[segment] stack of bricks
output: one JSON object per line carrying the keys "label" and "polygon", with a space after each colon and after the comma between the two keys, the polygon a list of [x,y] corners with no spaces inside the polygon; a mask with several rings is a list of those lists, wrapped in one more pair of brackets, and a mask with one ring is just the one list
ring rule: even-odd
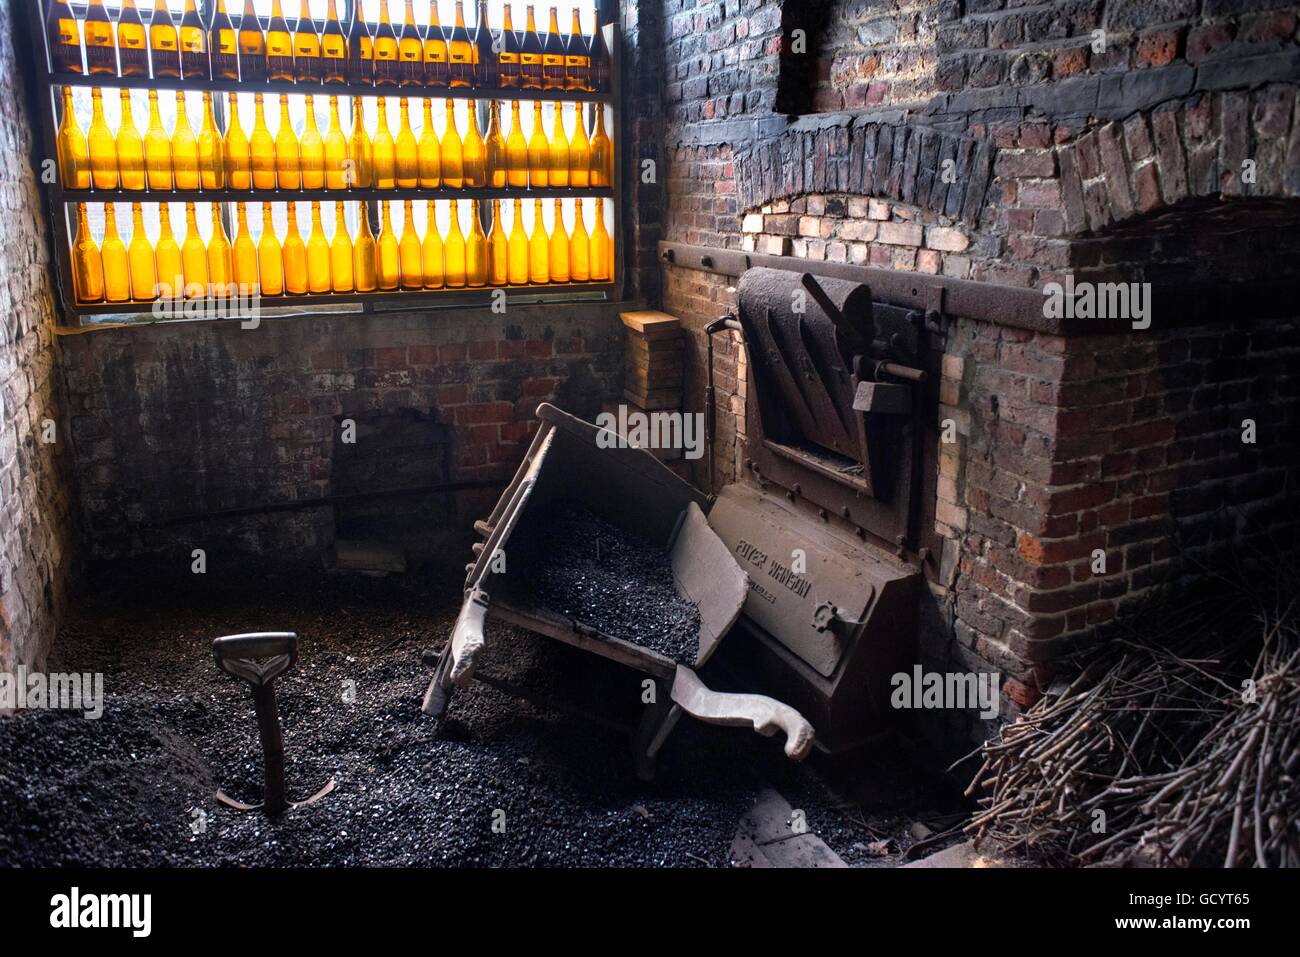
{"label": "stack of bricks", "polygon": [[[680,412],[683,404],[684,368],[685,357],[683,332],[678,318],[652,309],[620,313],[627,337],[625,353],[624,388],[621,402],[613,401],[605,403],[605,410],[619,418],[620,423],[653,414]],[[684,450],[680,446],[669,448],[649,448],[655,456],[665,462],[682,460]],[[620,404],[625,408],[620,416]]]}

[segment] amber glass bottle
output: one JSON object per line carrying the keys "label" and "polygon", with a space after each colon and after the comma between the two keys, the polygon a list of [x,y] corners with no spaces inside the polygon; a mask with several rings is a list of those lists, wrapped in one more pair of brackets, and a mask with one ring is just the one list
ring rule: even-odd
{"label": "amber glass bottle", "polygon": [[116,47],[113,26],[102,0],[89,0],[82,26],[85,48],[87,69],[90,75],[116,76],[118,71],[116,59]]}
{"label": "amber glass bottle", "polygon": [[226,234],[221,214],[221,205],[215,202],[210,204],[211,210],[211,236],[207,248],[209,289],[213,294],[229,294],[233,278],[233,265],[232,246]]}
{"label": "amber glass bottle", "polygon": [[117,189],[119,182],[116,147],[113,136],[108,127],[104,115],[101,89],[95,87],[92,91],[92,117],[88,133],[88,152],[94,188],[102,190]]}
{"label": "amber glass bottle", "polygon": [[454,109],[454,101],[447,98],[445,110],[446,123],[444,134],[440,143],[440,160],[442,183],[443,187],[451,189],[459,189],[464,187],[464,175],[462,143],[458,133]]}
{"label": "amber glass bottle", "polygon": [[250,145],[239,118],[238,107],[239,94],[231,94],[227,99],[229,111],[228,125],[223,144],[223,155],[228,187],[235,190],[247,190],[252,187]]}
{"label": "amber glass bottle", "polygon": [[487,184],[490,188],[500,189],[506,187],[508,169],[506,143],[501,131],[500,120],[500,101],[493,100],[490,104],[490,112],[488,133],[485,144],[485,160]]}
{"label": "amber glass bottle", "polygon": [[325,162],[324,141],[318,129],[315,111],[314,97],[310,94],[305,97],[305,125],[300,141],[301,184],[303,189],[320,189],[325,187]]}
{"label": "amber glass bottle", "polygon": [[72,269],[75,294],[78,302],[100,302],[104,297],[104,279],[102,261],[99,249],[91,234],[87,218],[87,206],[80,202],[77,206],[77,224],[72,246]]}
{"label": "amber glass bottle", "polygon": [[582,34],[578,7],[573,8],[570,31],[565,43],[565,88],[569,90],[583,90],[588,89],[590,66],[589,40]]}
{"label": "amber glass bottle", "polygon": [[209,281],[207,252],[198,229],[195,203],[185,203],[186,217],[186,237],[181,246],[181,254],[185,295],[194,297],[206,295]]}
{"label": "amber glass bottle", "polygon": [[307,0],[301,0],[299,15],[294,29],[293,42],[294,73],[298,82],[320,83],[323,75],[321,48],[321,41],[309,8]]}
{"label": "amber glass bottle", "polygon": [[379,290],[396,290],[400,283],[400,259],[399,244],[391,225],[391,201],[381,201],[382,216],[380,233],[376,242],[377,282]]}
{"label": "amber glass bottle", "polygon": [[297,221],[297,202],[286,203],[287,216],[287,232],[282,248],[284,267],[284,290],[287,295],[304,295],[308,290],[308,271],[306,246],[299,232]]}
{"label": "amber glass bottle", "polygon": [[508,281],[510,285],[526,285],[529,281],[529,242],[523,227],[522,201],[516,198],[513,203],[511,228],[507,242],[508,260]]}
{"label": "amber glass bottle", "polygon": [[464,88],[472,85],[474,78],[474,50],[471,38],[466,27],[462,0],[456,0],[454,23],[448,38],[449,62],[449,85],[454,88]]}
{"label": "amber glass bottle", "polygon": [[470,202],[470,227],[466,240],[466,286],[478,288],[486,285],[490,270],[490,257],[486,237],[482,225],[479,200],[475,199]]}
{"label": "amber glass bottle", "polygon": [[235,80],[239,79],[238,57],[238,33],[230,16],[225,8],[225,0],[217,0],[215,11],[208,32],[208,43],[210,52],[212,78],[217,80],[224,79]]}
{"label": "amber glass bottle", "polygon": [[204,91],[203,96],[203,120],[197,143],[197,155],[202,190],[215,190],[224,188],[226,183],[224,165],[224,146],[221,135],[215,123],[211,93]]}
{"label": "amber glass bottle", "polygon": [[520,84],[520,54],[521,44],[512,22],[512,3],[505,3],[503,25],[498,44],[498,63],[500,86],[506,88],[517,88]]}
{"label": "amber glass bottle", "polygon": [[500,47],[500,39],[491,31],[488,19],[487,0],[478,0],[476,15],[475,30],[473,37],[474,63],[474,86],[483,89],[494,89],[500,86],[500,65],[498,51]]}
{"label": "amber glass bottle", "polygon": [[244,0],[238,34],[240,79],[246,82],[258,82],[265,79],[267,66],[265,37],[252,0]]}
{"label": "amber glass bottle", "polygon": [[[66,0],[53,0],[49,5],[46,21],[46,30],[54,72],[83,75],[81,32],[78,20]],[[95,258],[98,263],[98,249],[86,231],[86,240],[95,251]],[[101,269],[100,295],[102,299],[102,273]]]}
{"label": "amber glass bottle", "polygon": [[175,96],[175,124],[171,141],[171,150],[175,187],[179,190],[195,190],[200,188],[200,181],[197,140],[190,126],[187,109],[185,92],[177,90]]}
{"label": "amber glass bottle", "polygon": [[372,142],[372,147],[374,187],[378,189],[393,189],[395,185],[396,167],[395,142],[388,125],[386,106],[386,98],[381,96],[377,100],[377,127]]}
{"label": "amber glass bottle", "polygon": [[566,283],[570,281],[570,249],[569,236],[564,225],[560,199],[554,199],[553,204],[553,228],[550,236],[549,259],[549,274],[552,283]]}
{"label": "amber glass bottle", "polygon": [[347,61],[347,42],[337,10],[337,0],[329,0],[326,19],[320,35],[322,78],[325,83],[343,84],[347,81],[346,69]]}
{"label": "amber glass bottle", "polygon": [[263,95],[257,92],[254,96],[255,108],[255,121],[253,130],[249,139],[253,188],[260,190],[273,190],[276,186],[276,161],[275,142],[265,122]]}
{"label": "amber glass bottle", "polygon": [[178,32],[166,0],[155,0],[149,27],[150,54],[154,78],[180,78],[181,74],[180,50]]}
{"label": "amber glass bottle", "polygon": [[353,244],[353,270],[356,292],[369,292],[377,289],[377,245],[370,226],[368,206],[364,203],[359,205],[359,226],[356,240]]}
{"label": "amber glass bottle", "polygon": [[568,147],[569,169],[569,185],[574,188],[587,188],[590,184],[590,146],[586,131],[585,104],[577,103],[575,109],[574,131]]}
{"label": "amber glass bottle", "polygon": [[336,293],[347,293],[353,290],[355,283],[353,273],[353,247],[348,234],[345,219],[344,202],[334,202],[335,212],[334,233],[330,243],[330,262],[329,267],[332,291]]}
{"label": "amber glass bottle", "polygon": [[130,91],[123,88],[120,92],[121,108],[121,118],[115,142],[121,189],[142,192],[146,187],[146,179],[143,140],[134,122]]}
{"label": "amber glass bottle", "polygon": [[468,188],[480,188],[487,185],[486,162],[486,152],[484,140],[479,132],[477,120],[476,101],[469,100],[467,112],[467,132],[463,140],[462,153],[462,167],[463,187]]}
{"label": "amber glass bottle", "polygon": [[533,201],[533,226],[529,241],[529,281],[534,284],[547,284],[550,280],[549,255],[549,240],[544,226],[542,206],[542,201],[538,199]]}
{"label": "amber glass bottle", "polygon": [[599,18],[599,9],[597,6],[594,30],[589,45],[589,72],[587,89],[602,92],[608,91],[610,84],[610,51],[605,41],[604,34]]}
{"label": "amber glass bottle", "polygon": [[405,0],[404,20],[398,35],[398,51],[399,83],[403,86],[418,86],[424,83],[424,67],[423,44],[415,18],[413,0]]}
{"label": "amber glass bottle", "polygon": [[256,246],[251,237],[247,220],[246,204],[241,202],[236,204],[236,235],[232,246],[233,280],[237,285],[241,296],[251,295],[258,287],[258,254]]}
{"label": "amber glass bottle", "polygon": [[445,281],[444,268],[444,251],[442,238],[437,226],[434,201],[426,201],[426,229],[422,247],[423,284],[425,288],[434,289],[443,287]]}
{"label": "amber glass bottle", "polygon": [[135,0],[123,0],[116,25],[116,35],[120,76],[127,77],[147,77],[149,72],[147,32]]}
{"label": "amber glass bottle", "polygon": [[422,288],[424,279],[422,263],[421,241],[414,227],[413,204],[411,200],[405,200],[403,209],[404,221],[399,243],[400,288],[413,290]]}
{"label": "amber glass bottle", "polygon": [[129,261],[126,245],[118,235],[115,214],[115,204],[107,202],[104,206],[105,231],[100,253],[103,266],[105,297],[109,302],[121,302],[129,300],[131,296]]}
{"label": "amber glass bottle", "polygon": [[280,94],[280,119],[275,141],[275,161],[277,184],[280,189],[299,189],[301,185],[301,159],[298,141],[294,133],[290,115],[287,95]]}
{"label": "amber glass bottle", "polygon": [[550,184],[549,174],[550,164],[550,148],[543,129],[542,106],[541,101],[535,101],[532,123],[532,130],[528,143],[529,188],[547,188]]}
{"label": "amber glass bottle", "polygon": [[284,271],[282,250],[275,233],[272,217],[272,203],[262,203],[262,229],[258,244],[259,292],[265,296],[278,296],[284,293]]}
{"label": "amber glass bottle", "polygon": [[487,242],[490,267],[488,281],[491,286],[503,286],[509,283],[509,244],[502,220],[501,200],[493,199],[492,204],[492,223]]}
{"label": "amber glass bottle", "polygon": [[178,298],[184,295],[183,259],[180,246],[173,235],[170,222],[170,205],[165,202],[159,204],[159,237],[155,247],[156,271],[160,287],[159,295],[168,298]]}
{"label": "amber glass bottle", "polygon": [[272,0],[272,9],[265,36],[267,77],[274,81],[291,82],[294,78],[293,47],[293,38],[281,6],[281,0]]}
{"label": "amber glass bottle", "polygon": [[[62,116],[56,140],[59,174],[62,187],[66,189],[85,190],[91,187],[91,170],[88,143],[76,119],[71,86],[62,88]],[[151,102],[156,102],[156,94],[151,93]]]}
{"label": "amber glass bottle", "polygon": [[375,30],[373,42],[374,78],[375,83],[382,86],[398,86],[400,79],[399,50],[397,37],[390,18],[388,0],[381,0],[380,11],[380,20]]}
{"label": "amber glass bottle", "polygon": [[426,28],[423,44],[424,81],[426,85],[436,87],[448,87],[450,78],[447,42],[439,22],[437,2],[430,2],[429,22]]}
{"label": "amber glass bottle", "polygon": [[182,74],[185,79],[207,80],[211,78],[211,67],[207,34],[195,4],[195,0],[185,0],[185,7],[179,25],[179,40]]}
{"label": "amber glass bottle", "polygon": [[557,100],[553,105],[554,113],[554,124],[550,142],[549,159],[549,182],[552,187],[569,187],[569,139],[566,133],[563,120],[564,104]]}
{"label": "amber glass bottle", "polygon": [[332,287],[331,272],[331,250],[325,237],[322,223],[320,204],[317,200],[311,203],[311,228],[306,246],[308,281],[308,291],[313,294],[329,293]]}
{"label": "amber glass bottle", "polygon": [[460,226],[459,200],[452,200],[450,204],[450,213],[449,230],[444,242],[444,281],[447,288],[463,288],[466,284],[466,242]]}
{"label": "amber glass bottle", "polygon": [[512,120],[510,133],[506,141],[507,175],[508,186],[514,190],[528,187],[528,146],[522,132],[520,102],[516,100],[512,104]]}
{"label": "amber glass bottle", "polygon": [[409,106],[408,98],[402,97],[400,105],[399,131],[395,141],[395,181],[398,188],[409,189],[417,186],[419,177],[417,143],[410,125]]}
{"label": "amber glass bottle", "polygon": [[605,132],[604,115],[604,103],[597,103],[596,107],[593,133],[590,143],[590,187],[607,187],[611,185],[612,177],[612,145]]}
{"label": "amber glass bottle", "polygon": [[576,199],[574,206],[574,225],[569,241],[569,271],[572,282],[586,282],[590,280],[590,242],[584,220],[584,200]]}
{"label": "amber glass bottle", "polygon": [[597,198],[594,202],[594,226],[591,233],[589,259],[590,279],[595,282],[607,282],[611,280],[612,258],[612,248],[609,234],[605,227],[604,220],[605,216],[604,209],[605,203],[603,199]]}
{"label": "amber glass bottle", "polygon": [[543,65],[543,45],[536,26],[533,7],[530,3],[526,9],[526,20],[525,29],[520,40],[520,86],[529,89],[542,89],[544,80]]}
{"label": "amber glass bottle", "polygon": [[131,285],[131,299],[139,301],[148,301],[154,299],[157,294],[157,274],[154,250],[147,237],[144,225],[142,203],[132,203],[132,238],[128,248],[128,256]]}
{"label": "amber glass bottle", "polygon": [[564,89],[566,85],[566,46],[558,28],[557,10],[553,5],[550,9],[548,29],[543,44],[543,87],[549,89]]}
{"label": "amber glass bottle", "polygon": [[357,188],[370,188],[373,184],[373,146],[364,126],[363,105],[360,95],[353,98],[351,137],[349,141],[349,156],[350,164],[346,177],[349,186]]}
{"label": "amber glass bottle", "polygon": [[423,100],[423,113],[421,134],[417,143],[418,169],[418,185],[422,188],[437,188],[441,181],[440,151],[432,116],[432,100],[427,98]]}
{"label": "amber glass bottle", "polygon": [[373,34],[371,28],[360,11],[360,3],[354,1],[351,5],[350,26],[348,33],[348,50],[347,77],[349,82],[355,84],[369,84],[373,82]]}
{"label": "amber glass bottle", "polygon": [[330,95],[329,100],[329,125],[323,143],[326,188],[333,190],[347,189],[348,183],[348,143],[342,131],[337,95]]}

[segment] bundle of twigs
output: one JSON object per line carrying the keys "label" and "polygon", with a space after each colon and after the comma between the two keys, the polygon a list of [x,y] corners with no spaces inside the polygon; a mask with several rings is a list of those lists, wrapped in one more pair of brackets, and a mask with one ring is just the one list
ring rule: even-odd
{"label": "bundle of twigs", "polygon": [[980,808],[965,829],[979,841],[990,835],[1044,862],[1115,865],[1140,862],[1163,865],[1290,866],[1300,864],[1300,589],[1293,563],[1275,558],[1267,566],[1250,560],[1213,576],[1218,587],[1198,587],[1199,598],[1165,592],[1128,623],[1121,635],[1098,644],[1076,661],[1073,681],[1059,682],[1036,704],[982,748],[983,764],[967,793],[981,793]]}

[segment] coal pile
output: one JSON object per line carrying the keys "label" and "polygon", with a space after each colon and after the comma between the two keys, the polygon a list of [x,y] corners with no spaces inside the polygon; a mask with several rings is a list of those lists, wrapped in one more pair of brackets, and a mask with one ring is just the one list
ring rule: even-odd
{"label": "coal pile", "polygon": [[538,606],[590,626],[607,635],[626,640],[691,666],[697,659],[700,618],[698,607],[676,593],[669,553],[658,546],[601,518],[582,504],[566,501],[549,511],[524,532],[529,541],[528,577],[530,590]]}

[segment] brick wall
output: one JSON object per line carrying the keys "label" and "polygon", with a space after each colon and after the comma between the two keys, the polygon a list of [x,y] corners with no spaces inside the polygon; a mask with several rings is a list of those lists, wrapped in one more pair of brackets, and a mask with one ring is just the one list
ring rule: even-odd
{"label": "brick wall", "polygon": [[54,304],[47,230],[33,167],[24,160],[31,154],[33,140],[26,108],[27,98],[12,43],[12,7],[0,6],[0,143],[8,160],[0,170],[0,199],[5,225],[0,241],[0,670],[11,670],[17,663],[41,668],[62,612],[71,557],[68,473],[68,436],[57,385],[57,345],[53,334]]}

